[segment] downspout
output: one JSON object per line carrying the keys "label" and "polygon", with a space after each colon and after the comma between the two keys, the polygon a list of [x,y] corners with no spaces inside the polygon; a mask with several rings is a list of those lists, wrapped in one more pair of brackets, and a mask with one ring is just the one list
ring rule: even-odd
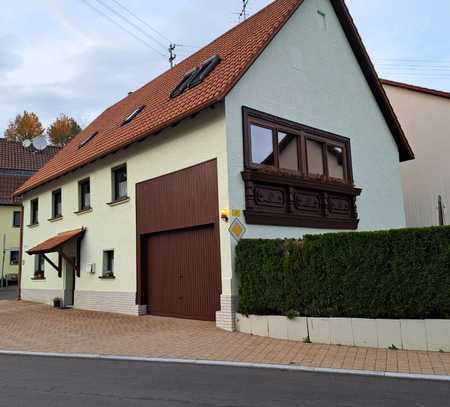
{"label": "downspout", "polygon": [[24,221],[23,223],[24,215],[24,208],[22,204],[21,208],[20,223],[20,239],[19,248],[20,246],[19,253],[19,267],[18,271],[17,288],[17,300],[21,300],[21,281],[22,273],[23,251],[23,235]]}

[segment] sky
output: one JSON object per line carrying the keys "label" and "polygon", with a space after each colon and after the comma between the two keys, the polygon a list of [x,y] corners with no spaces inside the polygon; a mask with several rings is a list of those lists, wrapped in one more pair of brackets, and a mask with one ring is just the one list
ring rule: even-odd
{"label": "sky", "polygon": [[[238,23],[243,0],[16,0],[3,4],[0,19],[0,137],[11,118],[24,110],[36,112],[45,127],[62,112],[72,116],[84,127],[105,109],[168,68],[167,46],[171,42],[176,43],[177,60],[181,60]],[[450,14],[450,0],[346,0],[358,29],[380,76],[386,78],[442,90],[450,91],[450,26],[447,21]],[[249,16],[271,2],[270,0],[249,0],[247,12]]]}

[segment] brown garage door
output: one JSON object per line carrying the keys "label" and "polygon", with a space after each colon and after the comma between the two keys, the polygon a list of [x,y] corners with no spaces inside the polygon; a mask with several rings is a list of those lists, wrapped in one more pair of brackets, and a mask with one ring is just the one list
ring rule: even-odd
{"label": "brown garage door", "polygon": [[137,198],[138,266],[138,303],[148,305],[150,314],[208,320],[214,320],[216,311],[220,308],[220,298],[221,286],[217,183],[216,161],[214,160],[170,174],[138,184],[137,189]]}
{"label": "brown garage door", "polygon": [[157,315],[184,317],[198,319],[215,320],[215,312],[219,309],[220,285],[220,275],[216,272],[219,268],[215,236],[214,224],[186,229],[159,233],[148,237],[146,246],[148,261],[148,290],[150,313]]}

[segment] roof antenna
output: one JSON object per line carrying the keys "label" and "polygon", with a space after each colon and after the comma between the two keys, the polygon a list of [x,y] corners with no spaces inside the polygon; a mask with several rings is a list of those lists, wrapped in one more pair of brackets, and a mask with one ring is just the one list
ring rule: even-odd
{"label": "roof antenna", "polygon": [[243,20],[246,20],[247,16],[247,10],[248,1],[250,0],[242,0],[243,4],[242,6],[242,10],[239,15],[239,18],[243,18]]}
{"label": "roof antenna", "polygon": [[176,47],[176,44],[172,43],[169,46],[168,51],[169,49],[169,59],[170,67],[173,68],[174,64],[174,60],[175,60],[177,56],[174,52]]}

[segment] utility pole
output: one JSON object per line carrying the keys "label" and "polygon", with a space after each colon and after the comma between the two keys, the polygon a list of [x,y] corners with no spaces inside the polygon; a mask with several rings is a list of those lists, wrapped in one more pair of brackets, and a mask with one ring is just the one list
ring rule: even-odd
{"label": "utility pole", "polygon": [[240,18],[243,18],[243,20],[246,20],[247,16],[247,11],[246,11],[248,3],[249,0],[242,0],[243,2],[242,10],[240,14]]}
{"label": "utility pole", "polygon": [[170,66],[172,69],[174,65],[174,61],[176,58],[176,54],[174,53],[176,46],[176,44],[172,43],[169,46],[169,60]]}

